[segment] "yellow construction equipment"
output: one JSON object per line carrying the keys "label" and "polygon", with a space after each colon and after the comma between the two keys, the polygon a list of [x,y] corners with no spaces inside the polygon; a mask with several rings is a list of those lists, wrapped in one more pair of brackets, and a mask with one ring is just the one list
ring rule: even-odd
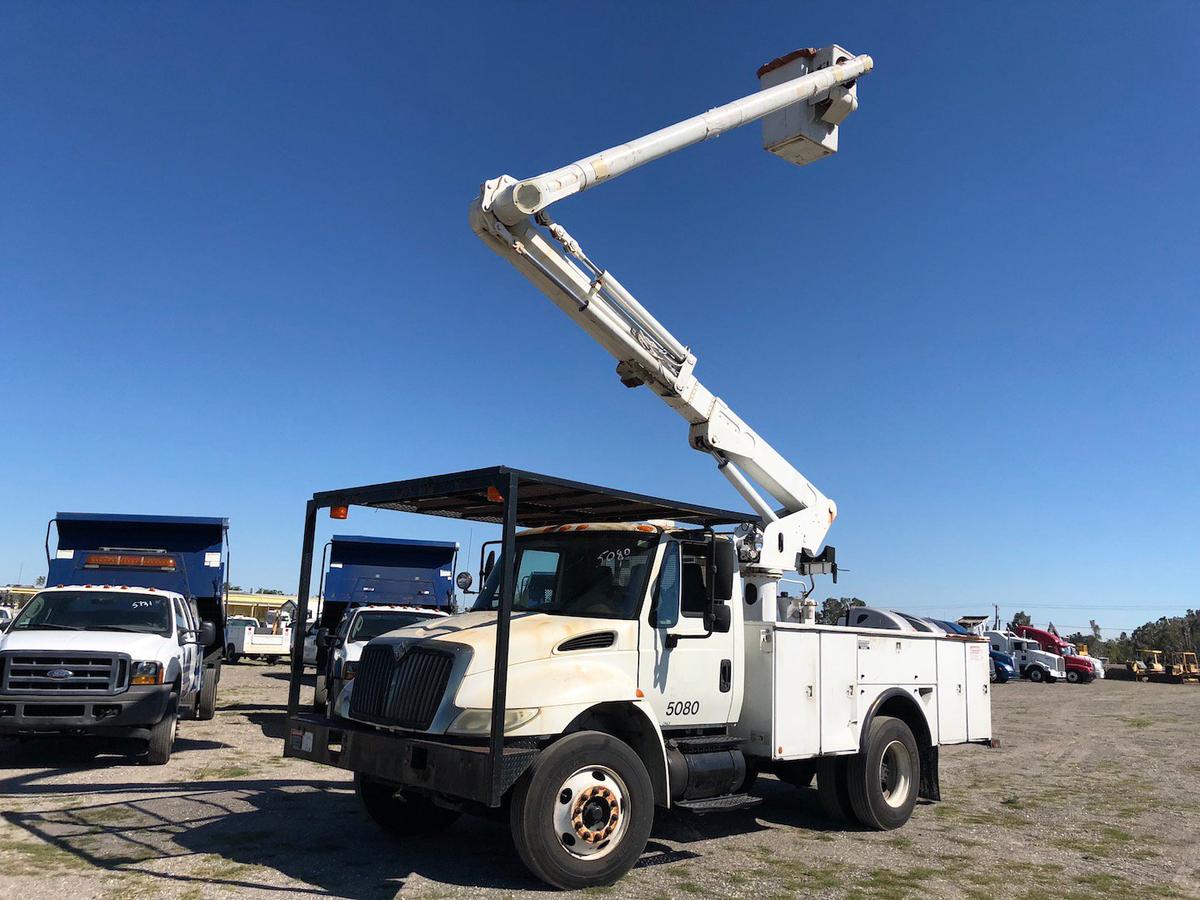
{"label": "yellow construction equipment", "polygon": [[1200,682],[1200,664],[1197,659],[1197,654],[1192,651],[1173,651],[1169,655],[1166,667],[1168,680],[1175,683]]}

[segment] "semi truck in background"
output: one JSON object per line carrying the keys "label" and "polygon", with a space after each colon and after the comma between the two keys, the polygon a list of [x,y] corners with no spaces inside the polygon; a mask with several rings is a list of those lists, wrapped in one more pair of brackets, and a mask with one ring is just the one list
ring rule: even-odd
{"label": "semi truck in background", "polygon": [[329,694],[330,667],[336,663],[332,645],[348,613],[361,606],[387,606],[437,610],[447,613],[455,612],[454,574],[459,544],[450,542],[354,535],[334,535],[326,545],[318,613],[305,633],[305,664],[315,666],[317,672],[314,705],[321,711],[327,706]]}
{"label": "semi truck in background", "polygon": [[1018,625],[1015,630],[1019,636],[1035,641],[1043,651],[1059,656],[1063,659],[1065,666],[1065,676],[1067,681],[1073,683],[1089,683],[1095,679],[1104,677],[1104,671],[1101,663],[1093,658],[1078,655],[1072,645],[1053,632],[1027,625]]}
{"label": "semi truck in background", "polygon": [[989,630],[984,633],[989,642],[992,650],[1010,656],[1016,666],[1021,678],[1040,683],[1054,683],[1067,677],[1065,661],[1061,656],[1041,650],[1038,644],[1031,638],[1024,638],[1010,631]]}
{"label": "semi truck in background", "polygon": [[[48,587],[32,597],[0,640],[0,734],[23,736],[60,735],[129,738],[146,742],[148,763],[161,764],[169,761],[180,713],[187,712],[200,719],[213,718],[221,669],[225,624],[225,576],[228,563],[227,522],[224,518],[58,513],[47,528]],[[57,526],[57,547],[51,556],[48,538]]]}

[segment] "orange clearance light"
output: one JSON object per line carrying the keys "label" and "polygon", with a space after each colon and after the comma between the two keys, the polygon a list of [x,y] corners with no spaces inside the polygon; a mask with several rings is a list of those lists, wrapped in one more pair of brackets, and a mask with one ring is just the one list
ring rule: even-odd
{"label": "orange clearance light", "polygon": [[348,506],[342,505],[344,506],[334,506],[330,508],[329,513],[330,518],[342,520],[348,519]]}
{"label": "orange clearance light", "polygon": [[176,560],[171,556],[123,553],[119,554],[105,553],[93,553],[84,558],[84,568],[118,567],[123,568],[153,568],[163,570],[174,571],[176,567]]}
{"label": "orange clearance light", "polygon": [[486,493],[486,497],[489,502],[498,503],[504,502],[504,497],[499,490],[494,486],[489,486]]}
{"label": "orange clearance light", "polygon": [[636,526],[636,529],[641,532],[653,532],[656,530],[653,526],[642,524]]}

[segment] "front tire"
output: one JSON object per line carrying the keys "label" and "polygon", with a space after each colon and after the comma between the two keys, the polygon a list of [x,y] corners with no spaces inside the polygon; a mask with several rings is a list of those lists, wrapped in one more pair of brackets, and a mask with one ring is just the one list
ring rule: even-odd
{"label": "front tire", "polygon": [[412,837],[436,833],[446,828],[460,817],[458,812],[438,806],[425,796],[401,791],[394,785],[368,778],[360,773],[355,774],[355,790],[369,816],[384,832],[397,837]]}
{"label": "front tire", "polygon": [[848,764],[849,799],[857,820],[867,827],[879,830],[892,830],[900,827],[907,822],[916,803],[920,780],[920,762],[919,749],[910,729],[902,720],[888,716],[876,716],[870,723],[865,751],[851,758]]}
{"label": "front tire", "polygon": [[167,711],[163,718],[152,727],[144,760],[147,765],[165,765],[170,760],[178,726],[178,695],[173,694],[168,705]]}
{"label": "front tire", "polygon": [[1029,680],[1035,683],[1041,683],[1045,681],[1046,677],[1044,671],[1038,667],[1031,667],[1028,674]]}
{"label": "front tire", "polygon": [[1066,673],[1066,679],[1069,683],[1076,684],[1080,682],[1080,677],[1079,673],[1073,670],[1071,670]]}
{"label": "front tire", "polygon": [[553,744],[542,753],[514,790],[510,816],[514,843],[523,862],[534,875],[549,885],[562,889],[578,889],[615,884],[634,865],[645,848],[653,822],[655,794],[645,764],[629,746],[613,736],[599,732],[587,731],[569,735]]}
{"label": "front tire", "polygon": [[314,711],[323,714],[327,712],[329,694],[326,676],[322,675],[317,675],[315,679],[314,699],[313,704]]}

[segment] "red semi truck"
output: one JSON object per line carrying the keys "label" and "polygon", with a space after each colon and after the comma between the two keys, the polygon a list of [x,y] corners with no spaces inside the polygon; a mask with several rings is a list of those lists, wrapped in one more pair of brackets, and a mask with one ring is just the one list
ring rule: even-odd
{"label": "red semi truck", "polygon": [[1066,669],[1067,680],[1072,683],[1088,683],[1095,679],[1096,673],[1093,663],[1089,658],[1074,654],[1074,647],[1057,635],[1049,631],[1026,625],[1019,625],[1015,630],[1018,635],[1038,643],[1042,650],[1063,657]]}

